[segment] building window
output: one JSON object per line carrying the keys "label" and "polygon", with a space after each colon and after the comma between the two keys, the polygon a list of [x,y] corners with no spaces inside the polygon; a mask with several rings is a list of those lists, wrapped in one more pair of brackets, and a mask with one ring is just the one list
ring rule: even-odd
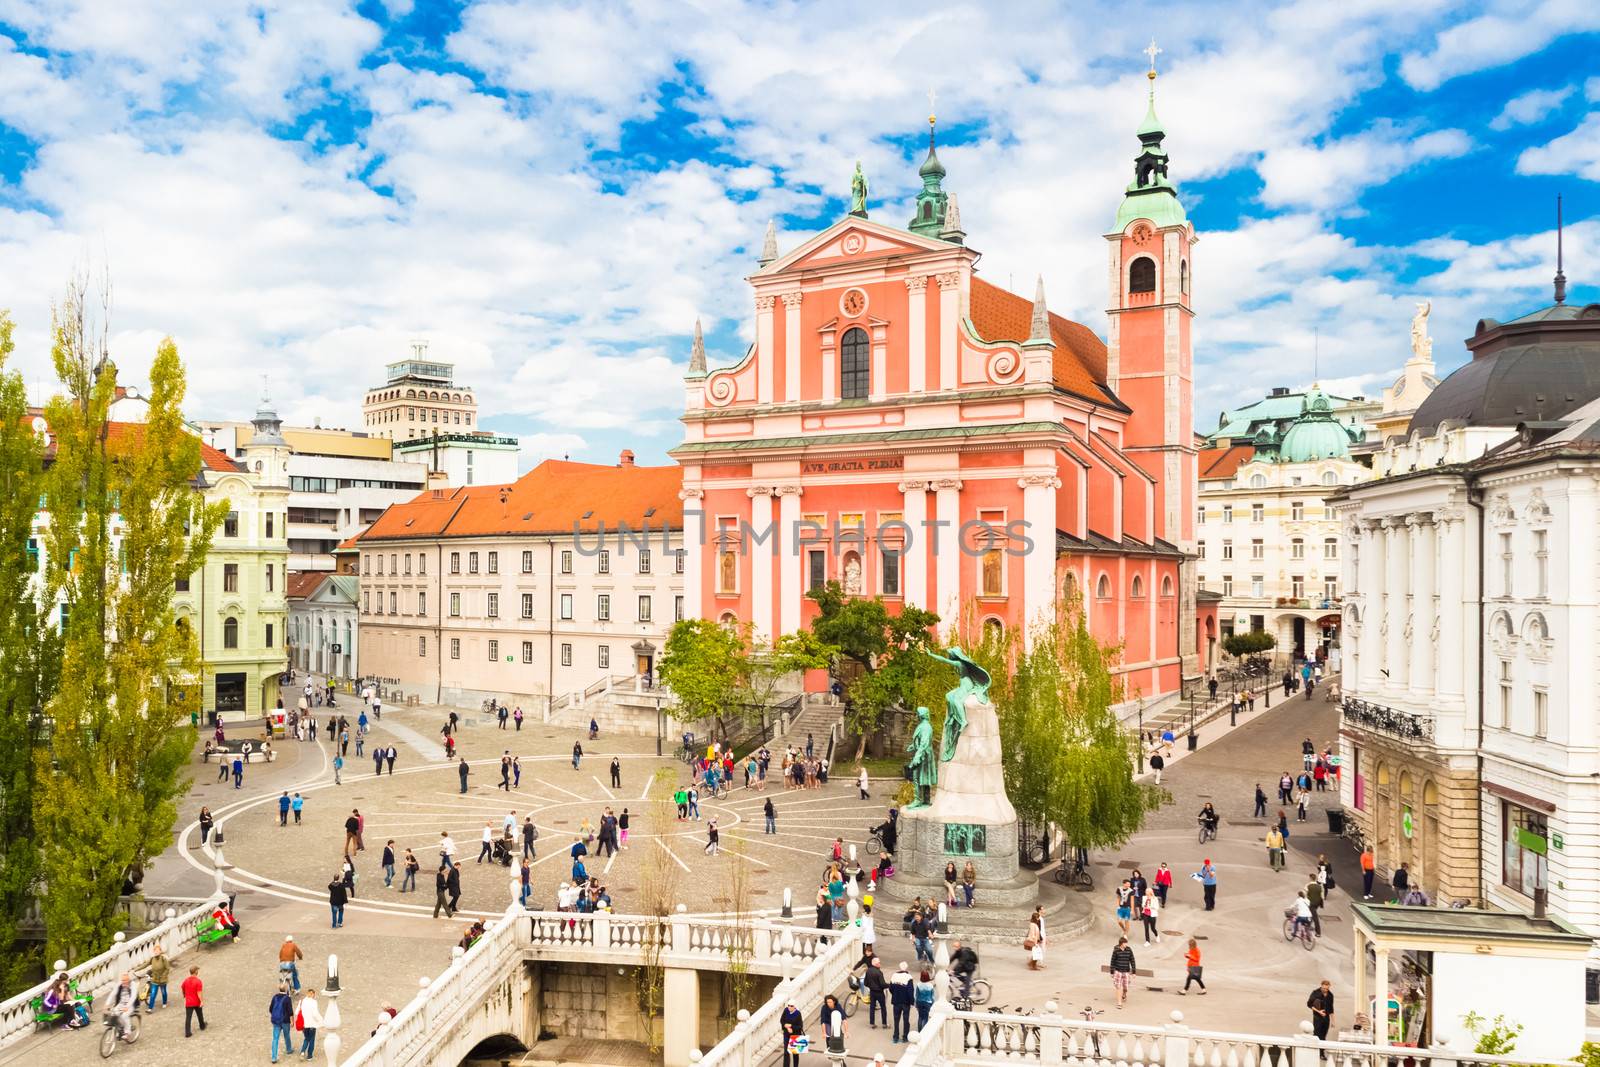
{"label": "building window", "polygon": [[460,617],[461,613],[461,595],[457,592],[450,593],[449,612],[451,617]]}
{"label": "building window", "polygon": [[1292,599],[1299,600],[1304,598],[1305,592],[1304,575],[1292,575],[1290,582],[1290,595]]}
{"label": "building window", "polygon": [[1142,256],[1133,260],[1129,267],[1129,280],[1128,289],[1130,293],[1154,293],[1156,286],[1156,265],[1153,259],[1146,256]]}
{"label": "building window", "polygon": [[1499,727],[1506,729],[1511,728],[1514,695],[1511,663],[1507,660],[1500,660],[1499,691],[1500,695],[1499,704]]}
{"label": "building window", "polygon": [[499,594],[493,592],[486,594],[486,614],[488,618],[498,618],[499,614]]}
{"label": "building window", "polygon": [[1337,560],[1339,557],[1339,542],[1337,538],[1325,538],[1323,558],[1327,560]]}
{"label": "building window", "polygon": [[369,595],[370,595],[369,591],[363,591],[362,596],[362,613],[366,614],[370,613]]}
{"label": "building window", "polygon": [[228,649],[238,649],[239,624],[237,619],[230,617],[225,620],[223,627],[223,648]]}
{"label": "building window", "polygon": [[560,573],[569,575],[572,574],[573,558],[573,554],[571,550],[563,550],[560,555]]}
{"label": "building window", "polygon": [[1291,501],[1290,508],[1290,519],[1294,521],[1299,521],[1304,519],[1304,506],[1303,501]]}
{"label": "building window", "polygon": [[573,595],[565,593],[560,595],[560,619],[568,621],[573,619]]}
{"label": "building window", "polygon": [[224,572],[223,577],[224,581],[223,586],[224,592],[238,592],[239,565],[234,563],[225,563],[223,568]]}
{"label": "building window", "polygon": [[404,568],[404,574],[409,577],[412,573],[412,553],[406,553],[403,558]]}
{"label": "building window", "polygon": [[274,647],[275,637],[275,633],[274,624],[268,622],[265,626],[265,638],[264,647],[269,648]]}
{"label": "building window", "polygon": [[424,617],[427,613],[426,591],[418,592],[417,601],[417,614]]}
{"label": "building window", "polygon": [[524,592],[521,596],[521,617],[524,619],[533,619],[533,594]]}
{"label": "building window", "polygon": [[1203,539],[1197,542],[1197,557],[1201,559],[1206,559],[1206,543]]}
{"label": "building window", "polygon": [[1233,594],[1233,584],[1231,575],[1224,575],[1222,578],[1222,595],[1225,597],[1231,597]]}
{"label": "building window", "polygon": [[853,328],[845,333],[841,343],[841,384],[840,395],[842,399],[866,399],[870,392],[871,365],[870,342],[867,333],[859,328]]}
{"label": "building window", "polygon": [[1224,539],[1222,542],[1222,554],[1221,558],[1226,561],[1234,559],[1233,550],[1233,541],[1230,539]]}
{"label": "building window", "polygon": [[1338,599],[1339,594],[1338,589],[1338,578],[1334,576],[1328,576],[1324,578],[1324,598],[1331,601]]}
{"label": "building window", "polygon": [[1252,575],[1250,581],[1252,597],[1262,597],[1265,595],[1264,588],[1264,576],[1260,575]]}
{"label": "building window", "polygon": [[397,607],[397,592],[391,591],[389,594],[389,614],[394,615],[398,614]]}
{"label": "building window", "polygon": [[1548,533],[1544,530],[1533,531],[1536,566],[1536,597],[1543,598],[1548,597]]}
{"label": "building window", "polygon": [[398,557],[396,553],[391,553],[389,557],[389,573],[392,575],[397,575],[400,573],[397,561]]}
{"label": "building window", "polygon": [[610,621],[610,594],[598,594],[596,604],[597,620],[603,622]]}
{"label": "building window", "polygon": [[1305,558],[1305,547],[1304,540],[1300,538],[1295,538],[1291,540],[1291,559],[1297,560],[1301,560]]}
{"label": "building window", "polygon": [[450,555],[450,563],[449,572],[452,574],[460,574],[460,552],[452,552]]}
{"label": "building window", "polygon": [[487,554],[487,573],[492,574],[498,574],[498,551],[489,551]]}
{"label": "building window", "polygon": [[1321,484],[1328,486],[1336,485],[1338,481],[1336,472],[1330,471],[1325,471],[1321,477]]}
{"label": "building window", "polygon": [[681,594],[674,596],[674,622],[682,621],[684,617],[684,598]]}
{"label": "building window", "polygon": [[425,658],[427,654],[427,640],[426,636],[418,636],[418,652],[419,658]]}
{"label": "building window", "polygon": [[174,588],[175,586],[175,592],[188,592],[190,589],[190,578],[186,577],[175,578]]}
{"label": "building window", "polygon": [[1222,522],[1230,524],[1233,520],[1233,510],[1232,505],[1223,505],[1222,510]]}
{"label": "building window", "polygon": [[499,657],[499,641],[496,639],[489,639],[487,643],[487,657],[490,662],[498,661]]}
{"label": "building window", "polygon": [[521,572],[524,574],[532,573],[533,567],[533,552],[524,550],[521,554]]}
{"label": "building window", "polygon": [[1264,539],[1252,539],[1250,546],[1250,559],[1255,560],[1260,560],[1264,559]]}
{"label": "building window", "polygon": [[521,644],[521,660],[523,664],[531,664],[533,661],[533,645],[531,641],[523,641]]}
{"label": "building window", "polygon": [[1533,692],[1534,720],[1533,736],[1543,740],[1548,737],[1548,691],[1536,688]]}
{"label": "building window", "polygon": [[274,591],[275,581],[275,564],[267,564],[265,572],[265,591],[270,592]]}
{"label": "building window", "polygon": [[825,553],[822,549],[807,551],[807,591],[813,591],[819,589],[825,584],[826,578]]}
{"label": "building window", "polygon": [[560,664],[565,667],[572,667],[572,644],[563,642],[560,646]]}
{"label": "building window", "polygon": [[1260,523],[1264,521],[1264,504],[1258,502],[1250,504],[1250,521],[1253,523]]}
{"label": "building window", "polygon": [[267,539],[273,539],[275,536],[275,514],[269,511],[265,516],[265,535]]}
{"label": "building window", "polygon": [[1508,597],[1512,596],[1513,582],[1513,570],[1512,537],[1511,533],[1500,533],[1499,542],[1501,561],[1501,579],[1502,595]]}
{"label": "building window", "polygon": [[651,596],[647,595],[640,595],[638,598],[638,622],[648,622],[652,621],[652,609]]}
{"label": "building window", "polygon": [[1267,484],[1267,479],[1265,475],[1260,473],[1256,473],[1251,476],[1249,483],[1251,488],[1265,488]]}
{"label": "building window", "polygon": [[1189,268],[1186,260],[1180,260],[1180,292],[1186,296],[1189,292]]}
{"label": "building window", "polygon": [[1136,574],[1133,577],[1130,587],[1130,594],[1131,598],[1142,599],[1144,594],[1143,580],[1141,576]]}
{"label": "building window", "polygon": [[1111,584],[1108,575],[1102,574],[1097,581],[1096,594],[1097,598],[1103,600],[1110,599],[1111,595]]}
{"label": "building window", "polygon": [[1502,800],[1503,857],[1502,884],[1530,898],[1534,897],[1537,890],[1547,886],[1548,821],[1545,814]]}
{"label": "building window", "polygon": [[900,597],[900,582],[901,556],[899,552],[885,549],[880,553],[880,566],[882,594],[889,597]]}
{"label": "building window", "polygon": [[460,660],[461,643],[459,638],[450,638],[450,658],[453,660]]}
{"label": "building window", "polygon": [[362,564],[361,574],[369,576],[372,572],[371,564],[373,559],[370,554],[363,554],[361,558]]}
{"label": "building window", "polygon": [[1197,524],[1204,524],[1206,520],[1206,508],[1200,505],[1197,509]]}
{"label": "building window", "polygon": [[479,574],[479,553],[475,551],[468,553],[468,574]]}
{"label": "building window", "polygon": [[674,556],[674,573],[679,574],[685,573],[686,555],[684,550],[680,549],[675,551]]}
{"label": "building window", "polygon": [[652,573],[652,565],[651,552],[647,549],[641,549],[638,554],[638,574],[648,574]]}
{"label": "building window", "polygon": [[610,667],[610,649],[608,645],[600,645],[598,648],[598,668],[607,669]]}
{"label": "building window", "polygon": [[418,562],[418,572],[419,576],[425,576],[427,573],[426,563],[427,559],[426,555],[419,553],[417,558]]}
{"label": "building window", "polygon": [[603,575],[610,573],[610,554],[609,550],[602,549],[597,554],[597,573]]}
{"label": "building window", "polygon": [[224,528],[224,536],[231,538],[238,538],[239,524],[239,516],[237,511],[230,511],[226,514],[223,526]]}

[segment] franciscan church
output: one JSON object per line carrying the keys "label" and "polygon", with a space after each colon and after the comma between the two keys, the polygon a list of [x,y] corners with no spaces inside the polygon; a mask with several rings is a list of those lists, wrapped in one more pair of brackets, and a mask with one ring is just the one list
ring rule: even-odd
{"label": "franciscan church", "polygon": [[685,440],[672,452],[684,469],[687,616],[750,622],[766,638],[798,630],[817,612],[806,593],[834,579],[849,593],[936,610],[944,637],[971,643],[987,629],[1009,632],[1052,616],[1064,598],[1080,601],[1095,636],[1118,647],[1126,700],[1156,705],[1200,672],[1194,556],[1197,456],[1194,442],[1191,283],[1195,236],[1169,172],[1153,71],[1130,182],[1113,212],[1107,197],[1108,317],[1101,331],[1049,311],[1042,279],[1029,297],[986,280],[936,149],[933,116],[912,220],[900,226],[870,217],[866,181],[857,167],[849,215],[783,253],[770,226],[751,284],[755,341],[737,361],[710,367],[698,327],[685,384]]}

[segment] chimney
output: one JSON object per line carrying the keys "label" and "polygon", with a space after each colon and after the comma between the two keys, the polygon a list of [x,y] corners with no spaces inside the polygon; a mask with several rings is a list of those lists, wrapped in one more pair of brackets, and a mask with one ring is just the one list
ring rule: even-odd
{"label": "chimney", "polygon": [[622,449],[619,458],[619,466],[626,468],[633,467],[635,457],[632,449]]}

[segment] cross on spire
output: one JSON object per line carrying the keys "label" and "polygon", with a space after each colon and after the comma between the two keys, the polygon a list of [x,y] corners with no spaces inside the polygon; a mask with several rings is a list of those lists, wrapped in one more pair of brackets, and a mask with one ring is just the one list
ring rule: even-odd
{"label": "cross on spire", "polygon": [[1156,69],[1155,64],[1157,55],[1162,54],[1163,50],[1158,47],[1153,37],[1143,53],[1148,56],[1150,65],[1148,76],[1152,79],[1156,76]]}

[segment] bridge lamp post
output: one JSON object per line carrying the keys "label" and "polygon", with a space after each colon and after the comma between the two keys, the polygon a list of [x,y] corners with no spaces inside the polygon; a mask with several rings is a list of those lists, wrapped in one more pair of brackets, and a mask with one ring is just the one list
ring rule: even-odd
{"label": "bridge lamp post", "polygon": [[782,901],[781,918],[786,919],[793,919],[792,896],[792,890],[788,887],[783,888]]}

